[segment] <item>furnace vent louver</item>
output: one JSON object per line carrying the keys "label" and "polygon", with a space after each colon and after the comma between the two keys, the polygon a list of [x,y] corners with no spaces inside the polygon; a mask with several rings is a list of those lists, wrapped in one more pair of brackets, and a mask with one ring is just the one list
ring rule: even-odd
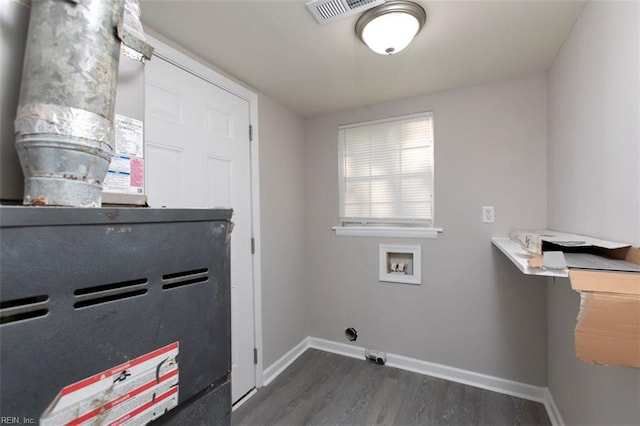
{"label": "furnace vent louver", "polygon": [[145,295],[148,291],[146,288],[148,281],[145,277],[140,279],[132,280],[78,289],[74,291],[75,302],[73,306],[75,309],[79,309],[138,296]]}
{"label": "furnace vent louver", "polygon": [[45,295],[40,295],[38,296],[26,297],[22,299],[9,300],[0,302],[0,324],[6,324],[12,322],[21,321],[46,315],[50,311],[47,307],[47,303],[49,300],[49,296]]}
{"label": "furnace vent louver", "polygon": [[307,7],[320,24],[324,24],[329,23],[366,10],[374,7],[383,4],[385,0],[313,0],[306,3]]}
{"label": "furnace vent louver", "polygon": [[5,301],[0,301],[0,324],[4,325],[4,324],[21,321],[46,315],[48,311],[47,303],[49,298],[46,294],[24,298]]}
{"label": "furnace vent louver", "polygon": [[162,288],[163,290],[167,290],[200,283],[208,282],[209,278],[209,272],[208,268],[194,270],[167,274],[162,276],[163,283]]}

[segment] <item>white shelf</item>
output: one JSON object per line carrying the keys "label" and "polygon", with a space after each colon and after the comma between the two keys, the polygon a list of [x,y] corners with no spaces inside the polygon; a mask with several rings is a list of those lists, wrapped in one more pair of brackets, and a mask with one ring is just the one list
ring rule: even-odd
{"label": "white shelf", "polygon": [[521,272],[528,275],[559,277],[568,277],[568,270],[547,270],[536,268],[530,268],[527,262],[531,255],[529,254],[516,242],[507,237],[495,237],[491,239],[492,243],[516,265]]}

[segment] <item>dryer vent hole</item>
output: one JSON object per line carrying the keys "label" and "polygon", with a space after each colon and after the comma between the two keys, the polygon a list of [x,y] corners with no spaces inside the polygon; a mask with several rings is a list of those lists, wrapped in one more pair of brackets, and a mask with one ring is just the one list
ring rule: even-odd
{"label": "dryer vent hole", "polygon": [[349,341],[356,341],[358,336],[357,331],[355,328],[351,327],[345,330],[345,335]]}

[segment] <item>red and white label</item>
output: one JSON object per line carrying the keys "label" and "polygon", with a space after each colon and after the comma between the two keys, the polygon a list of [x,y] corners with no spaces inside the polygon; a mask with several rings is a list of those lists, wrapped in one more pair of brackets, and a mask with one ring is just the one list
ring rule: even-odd
{"label": "red and white label", "polygon": [[179,348],[178,341],[65,387],[60,392],[41,417],[40,426],[126,425],[131,426],[144,425],[178,405],[179,373],[177,359]]}

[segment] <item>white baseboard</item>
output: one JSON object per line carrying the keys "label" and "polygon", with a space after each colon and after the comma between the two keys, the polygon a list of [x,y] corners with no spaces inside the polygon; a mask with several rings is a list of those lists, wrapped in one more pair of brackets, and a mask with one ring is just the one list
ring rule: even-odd
{"label": "white baseboard", "polygon": [[416,359],[394,354],[387,353],[387,360],[386,365],[393,367],[447,380],[497,392],[543,403],[545,396],[545,388],[513,381],[458,368]]}
{"label": "white baseboard", "polygon": [[546,393],[545,397],[544,404],[552,425],[555,426],[564,426],[565,424],[563,420],[559,410],[555,403],[555,402],[549,389],[545,388]]}
{"label": "white baseboard", "polygon": [[364,360],[365,354],[365,348],[318,338],[312,337],[308,337],[309,347],[341,355]]}
{"label": "white baseboard", "polygon": [[[527,384],[435,363],[429,362],[387,352],[387,366],[397,368],[472,386],[537,402],[544,404],[553,426],[565,426],[548,388]],[[264,370],[264,386],[268,385],[272,381],[294,361],[308,349],[312,348],[341,355],[364,360],[365,348],[313,337],[307,337],[268,368]]]}
{"label": "white baseboard", "polygon": [[267,368],[263,370],[263,386],[266,386],[270,383],[301,355],[309,348],[309,337],[307,337],[298,344],[279,359]]}

